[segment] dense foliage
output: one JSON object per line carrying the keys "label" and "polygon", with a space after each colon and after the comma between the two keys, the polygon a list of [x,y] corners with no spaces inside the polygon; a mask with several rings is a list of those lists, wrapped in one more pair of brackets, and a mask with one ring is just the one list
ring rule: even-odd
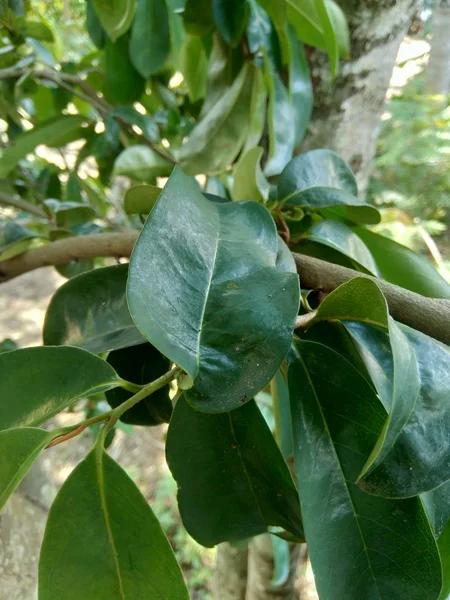
{"label": "dense foliage", "polygon": [[[450,439],[450,347],[393,319],[376,277],[426,297],[450,300],[450,287],[422,257],[369,229],[380,221],[377,209],[359,199],[354,174],[336,154],[323,148],[292,157],[306,131],[312,106],[312,85],[303,43],[329,52],[331,77],[349,48],[343,13],[332,0],[113,0],[87,0],[86,26],[95,48],[76,62],[57,62],[52,52],[53,33],[49,25],[31,16],[22,1],[0,2],[2,32],[0,56],[1,116],[0,202],[8,207],[0,239],[0,281],[44,264],[54,264],[68,279],[50,301],[43,331],[44,346],[13,350],[6,346],[0,356],[0,507],[6,503],[42,450],[70,439],[91,425],[100,431],[93,448],[67,479],[51,508],[40,558],[39,600],[184,599],[189,595],[174,554],[148,502],[106,451],[118,422],[147,427],[169,422],[165,456],[178,485],[178,502],[184,526],[197,542],[209,547],[224,541],[242,541],[267,531],[286,542],[307,543],[321,600],[438,600],[449,595]],[[318,270],[332,264],[352,268],[354,277],[329,293],[302,281],[302,259],[319,257]],[[48,420],[85,397],[106,397],[111,409],[90,414],[76,426],[46,429]],[[128,256],[127,245],[137,237],[129,264],[106,264],[104,257]],[[94,252],[110,232],[124,247]],[[119,174],[133,183],[118,200],[125,183]]]}

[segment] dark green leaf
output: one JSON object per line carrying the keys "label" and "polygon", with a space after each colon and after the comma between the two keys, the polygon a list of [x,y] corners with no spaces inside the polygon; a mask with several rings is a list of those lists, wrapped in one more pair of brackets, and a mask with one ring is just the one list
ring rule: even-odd
{"label": "dark green leaf", "polygon": [[15,341],[9,338],[5,338],[1,343],[0,341],[0,353],[7,352],[17,349],[18,347]]}
{"label": "dark green leaf", "polygon": [[78,174],[75,171],[70,173],[68,180],[66,185],[65,196],[66,201],[71,202],[83,203],[83,198],[81,193],[82,187]]}
{"label": "dark green leaf", "polygon": [[54,433],[40,429],[32,428],[19,428],[0,431],[0,512],[9,498],[21,482],[37,458],[39,454],[50,441],[55,437]]}
{"label": "dark green leaf", "polygon": [[289,72],[289,94],[291,103],[294,109],[293,114],[295,126],[295,133],[294,146],[297,147],[303,139],[307,131],[307,128],[311,118],[313,106],[313,91],[311,77],[303,46],[296,37],[292,27],[288,27],[288,37],[290,48],[290,52],[292,57]]}
{"label": "dark green leaf", "polygon": [[147,146],[141,145],[134,145],[124,150],[117,158],[114,165],[114,172],[118,175],[125,175],[133,179],[141,181],[151,181],[158,176],[166,176],[170,174],[173,168],[173,164],[169,161],[158,154],[153,150]]}
{"label": "dark green leaf", "polygon": [[368,248],[375,260],[380,276],[390,282],[428,297],[450,299],[450,285],[444,280],[427,260],[418,254],[392,240],[361,227],[353,229]]}
{"label": "dark green leaf", "polygon": [[184,23],[187,33],[193,35],[205,35],[211,32],[214,28],[214,22],[212,8],[212,0],[186,0],[183,16]]}
{"label": "dark green leaf", "polygon": [[65,345],[78,346],[94,353],[102,353],[140,344],[145,340],[134,325],[129,312],[126,300],[126,284],[128,273],[128,265],[118,265],[94,270],[74,278],[60,287],[53,296],[48,307],[43,328],[43,339],[45,345]]}
{"label": "dark green leaf", "polygon": [[86,28],[88,33],[91,40],[98,49],[103,49],[106,43],[107,37],[98,17],[93,5],[93,0],[87,0],[86,9]]}
{"label": "dark green leaf", "polygon": [[243,34],[245,28],[248,11],[247,0],[212,0],[212,8],[215,23],[220,33],[227,43],[235,47],[239,42]]}
{"label": "dark green leaf", "polygon": [[264,76],[262,70],[258,68],[254,70],[249,119],[250,121],[248,135],[242,153],[245,153],[252,148],[258,145],[261,140],[264,130],[266,117],[267,101],[267,92],[265,87]]}
{"label": "dark green leaf", "polygon": [[155,186],[141,184],[133,186],[126,191],[124,199],[124,206],[126,214],[147,214],[151,211],[157,200],[162,190]]}
{"label": "dark green leaf", "polygon": [[253,200],[261,202],[265,202],[268,198],[269,190],[269,184],[261,170],[260,161],[263,153],[263,149],[259,147],[255,147],[242,154],[234,170],[232,192],[233,200],[237,201],[242,200]]}
{"label": "dark green leaf", "polygon": [[120,379],[111,367],[103,360],[79,348],[67,347],[34,347],[7,352],[0,354],[0,396],[2,400],[0,407],[0,429],[25,426],[34,426],[43,423],[68,406],[81,396],[85,397],[115,387],[120,384]]}
{"label": "dark green leaf", "polygon": [[130,61],[128,50],[128,36],[122,36],[114,42],[107,40],[105,47],[105,78],[103,88],[103,93],[107,101],[113,104],[131,104],[139,99],[145,89],[145,81]]}
{"label": "dark green leaf", "polygon": [[354,176],[350,169],[340,157],[330,150],[319,149],[304,153],[294,158],[284,169],[280,176],[278,184],[278,200],[283,204],[303,207],[318,211],[325,209],[337,215],[355,222],[378,223],[380,219],[378,210],[371,206],[363,203],[357,198],[357,188]]}
{"label": "dark green leaf", "polygon": [[450,522],[449,522],[443,532],[438,541],[438,546],[442,565],[443,575],[443,586],[439,600],[448,600],[450,593]]}
{"label": "dark green leaf", "polygon": [[441,570],[434,538],[420,499],[390,500],[364,494],[354,483],[383,429],[385,418],[384,410],[372,388],[353,366],[333,350],[313,342],[298,341],[296,345],[297,353],[289,368],[289,382],[296,468],[305,532],[319,596],[336,600],[358,600],[373,598],[384,600],[436,600],[441,586]]}
{"label": "dark green leaf", "polygon": [[168,12],[165,0],[137,0],[136,15],[132,26],[130,44],[129,50],[131,62],[144,79],[148,79],[152,75],[161,70],[165,63],[170,52],[170,38]]}
{"label": "dark green leaf", "polygon": [[135,0],[92,0],[93,5],[100,21],[109,38],[114,42],[128,30],[132,22],[135,12]]}
{"label": "dark green leaf", "polygon": [[200,114],[200,119],[204,117],[212,109],[225,93],[227,89],[232,84],[233,60],[232,50],[218,34],[213,34],[213,44],[209,59],[207,78],[207,95],[202,107]]}
{"label": "dark green leaf", "polygon": [[202,40],[199,36],[186,36],[184,42],[181,54],[181,70],[187,86],[190,100],[193,104],[200,99],[205,97],[207,84],[207,55]]}
{"label": "dark green leaf", "polygon": [[[268,211],[260,204],[252,202],[234,203],[216,203],[204,198],[195,180],[184,175],[180,168],[176,168],[160,196],[137,241],[131,260],[127,294],[131,313],[138,326],[150,342],[194,379],[196,387],[187,394],[188,401],[201,411],[218,412],[230,410],[249,400],[270,381],[288,351],[299,300],[299,286],[294,264],[289,263],[289,273],[276,268],[278,241],[275,225]],[[260,308],[254,311],[255,302]]]}
{"label": "dark green leaf", "polygon": [[73,471],[59,492],[49,514],[39,564],[39,600],[55,600],[62,597],[66,600],[135,600],[141,599],[188,600],[189,596],[180,570],[168,541],[148,503],[125,472],[98,446]]}
{"label": "dark green leaf", "polygon": [[[107,361],[123,379],[142,385],[155,380],[170,370],[170,361],[161,354],[149,343],[110,352]],[[129,424],[150,426],[169,421],[172,411],[172,405],[169,395],[169,385],[166,385],[134,406],[122,415],[121,421]],[[115,408],[134,395],[122,388],[116,388],[106,392],[106,397],[111,407]]]}
{"label": "dark green leaf", "polygon": [[0,230],[0,261],[3,261],[25,252],[32,244],[35,239],[40,237],[38,234],[28,229],[13,221],[8,221]]}
{"label": "dark green leaf", "polygon": [[208,415],[194,411],[182,396],[177,402],[168,431],[166,450],[168,464],[178,484],[178,502],[184,525],[192,537],[205,546],[212,546],[223,541],[237,541],[265,532],[269,526],[280,526],[302,539],[303,533],[297,492],[286,464],[265,421],[253,400],[237,410],[219,415]]}

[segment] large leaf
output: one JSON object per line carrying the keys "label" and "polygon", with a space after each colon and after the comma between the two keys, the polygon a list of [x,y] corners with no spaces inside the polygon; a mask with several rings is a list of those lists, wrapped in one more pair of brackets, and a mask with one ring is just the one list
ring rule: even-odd
{"label": "large leaf", "polygon": [[198,123],[181,149],[180,156],[180,164],[187,173],[193,175],[199,173],[213,174],[224,171],[238,155],[247,137],[249,129],[249,113],[251,104],[252,84],[255,67],[246,63],[231,86],[204,117]]}
{"label": "large leaf", "polygon": [[207,57],[204,45],[202,39],[198,36],[186,36],[184,42],[181,57],[181,68],[185,82],[188,88],[189,100],[194,103],[200,99],[205,97],[207,85]]}
{"label": "large leaf", "polygon": [[260,204],[252,202],[234,203],[211,202],[202,195],[196,181],[176,168],[162,192],[139,237],[131,258],[127,293],[130,310],[134,320],[147,339],[165,355],[185,370],[195,381],[195,388],[187,393],[187,400],[201,411],[218,412],[230,410],[249,400],[268,383],[288,351],[299,300],[299,286],[294,264],[289,263],[290,272],[286,272],[286,264],[276,269],[278,242],[275,225],[268,211]]}
{"label": "large leaf", "polygon": [[223,541],[236,541],[266,532],[269,526],[280,526],[302,540],[303,533],[297,492],[286,464],[265,421],[253,400],[237,410],[219,415],[209,415],[193,410],[182,396],[178,401],[169,427],[166,450],[168,464],[178,484],[178,502],[184,525],[192,537],[205,546],[212,546]]}
{"label": "large leaf", "polygon": [[128,36],[122,36],[114,42],[107,40],[105,47],[105,79],[103,87],[103,92],[106,100],[114,104],[131,104],[139,99],[145,90],[145,81],[140,74],[131,63],[128,52],[129,40]]}
{"label": "large leaf", "polygon": [[431,529],[419,499],[389,500],[364,494],[354,483],[383,428],[385,417],[384,410],[372,388],[353,366],[333,350],[313,342],[298,341],[296,345],[297,353],[289,367],[289,380],[296,470],[306,538],[320,598],[338,600],[358,600],[373,598],[379,600],[437,600],[441,585],[441,572],[439,558]]}
{"label": "large leaf", "polygon": [[252,200],[264,202],[268,199],[269,191],[269,184],[261,170],[260,161],[263,153],[263,149],[259,147],[254,147],[241,156],[235,168],[233,177],[232,194],[234,200]]}
{"label": "large leaf", "polygon": [[34,426],[43,423],[81,397],[85,397],[120,385],[121,380],[110,365],[100,358],[80,348],[68,347],[33,347],[0,354],[0,429],[25,426]]}
{"label": "large leaf", "polygon": [[141,599],[188,600],[189,596],[179,567],[169,544],[156,517],[145,499],[125,472],[98,445],[73,471],[59,492],[49,514],[39,562],[39,600],[56,600],[63,597],[67,600],[134,600]]}
{"label": "large leaf", "polygon": [[136,5],[135,0],[92,0],[93,5],[100,21],[109,38],[114,42],[128,30],[134,17]]}
{"label": "large leaf", "polygon": [[425,258],[396,242],[362,227],[357,227],[353,229],[368,248],[375,260],[380,276],[390,282],[428,297],[450,299],[450,285],[445,281]]}
{"label": "large leaf", "polygon": [[0,511],[27,473],[43,448],[55,437],[54,433],[35,428],[19,428],[0,431]]}
{"label": "large leaf", "polygon": [[283,204],[303,207],[318,211],[326,209],[340,217],[356,222],[373,223],[378,223],[380,219],[379,212],[373,207],[358,200],[356,182],[353,174],[350,169],[340,157],[330,150],[319,149],[309,151],[294,158],[284,169],[280,176],[278,184],[278,200]]}
{"label": "large leaf", "polygon": [[223,38],[232,46],[236,46],[241,38],[245,28],[247,12],[248,8],[247,4],[247,0],[212,0],[212,7],[214,19],[217,27]]}
{"label": "large leaf", "polygon": [[170,37],[168,11],[165,0],[137,0],[136,15],[132,27],[129,50],[130,58],[131,62],[138,72],[146,79],[163,68],[170,52]]}
{"label": "large leaf", "polygon": [[[162,376],[170,370],[170,361],[161,354],[149,343],[110,352],[107,361],[123,379],[141,385],[147,384]],[[169,421],[172,411],[172,405],[169,395],[169,384],[149,396],[124,413],[121,417],[122,421],[129,424],[150,426]],[[116,388],[106,392],[106,397],[111,407],[115,408],[130,398],[134,394],[122,388]]]}
{"label": "large leaf", "polygon": [[117,158],[114,165],[114,172],[118,175],[125,175],[133,179],[141,181],[153,181],[156,176],[168,176],[173,168],[173,164],[169,161],[158,154],[153,150],[147,146],[141,145],[128,146]]}
{"label": "large leaf", "polygon": [[98,354],[143,343],[145,340],[132,321],[126,301],[126,284],[128,273],[128,265],[117,265],[94,270],[73,278],[60,287],[53,296],[48,307],[43,328],[43,340],[45,345],[66,345],[77,346]]}
{"label": "large leaf", "polygon": [[[57,145],[65,145],[66,141],[65,136],[79,132],[81,125],[85,122],[85,118],[80,115],[63,115],[46,121],[30,130],[20,134],[8,148],[3,153],[0,159],[0,179],[7,177],[21,159],[34,150],[38,145],[43,144],[50,146]],[[83,137],[81,134],[76,137]]]}

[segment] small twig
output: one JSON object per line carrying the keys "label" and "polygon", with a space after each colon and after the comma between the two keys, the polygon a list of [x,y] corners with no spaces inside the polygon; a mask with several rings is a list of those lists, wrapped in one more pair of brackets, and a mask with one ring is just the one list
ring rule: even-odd
{"label": "small twig", "polygon": [[44,210],[38,206],[24,200],[19,197],[10,195],[0,192],[0,204],[6,206],[10,206],[30,213],[41,218],[48,218]]}
{"label": "small twig", "polygon": [[282,230],[281,234],[286,244],[289,244],[290,240],[290,231],[288,226],[282,215],[281,210],[277,215],[277,220],[281,226]]}

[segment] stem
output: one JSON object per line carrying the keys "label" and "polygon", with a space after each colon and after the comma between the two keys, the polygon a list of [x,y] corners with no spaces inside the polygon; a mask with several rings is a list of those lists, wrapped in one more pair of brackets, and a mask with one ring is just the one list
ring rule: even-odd
{"label": "stem", "polygon": [[0,205],[9,206],[13,207],[20,210],[26,211],[38,217],[43,218],[47,218],[46,214],[42,208],[26,201],[18,197],[14,196],[1,192],[0,193]]}
{"label": "stem", "polygon": [[141,389],[142,390],[145,386],[133,383],[122,379],[119,385],[124,389],[134,394],[138,393]]}
{"label": "stem", "polygon": [[313,321],[316,316],[317,312],[315,309],[314,311],[304,314],[297,316],[294,328],[297,329],[306,329],[311,321]]}

